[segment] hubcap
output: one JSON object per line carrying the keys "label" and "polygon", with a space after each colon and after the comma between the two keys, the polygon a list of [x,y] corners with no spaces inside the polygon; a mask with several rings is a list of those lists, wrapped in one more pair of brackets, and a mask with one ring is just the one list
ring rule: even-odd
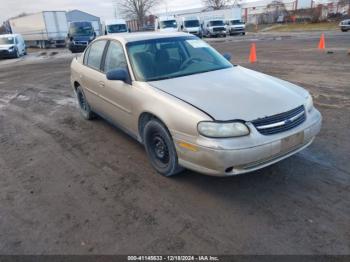
{"label": "hubcap", "polygon": [[152,143],[152,151],[153,151],[156,158],[160,163],[164,164],[168,164],[169,160],[169,153],[168,148],[164,140],[160,135],[156,134],[153,136]]}

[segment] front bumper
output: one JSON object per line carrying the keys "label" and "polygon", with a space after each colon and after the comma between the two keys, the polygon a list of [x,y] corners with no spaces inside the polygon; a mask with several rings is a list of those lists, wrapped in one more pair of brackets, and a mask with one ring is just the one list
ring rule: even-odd
{"label": "front bumper", "polygon": [[11,51],[7,50],[0,50],[0,58],[11,58],[16,56],[16,52],[15,50]]}
{"label": "front bumper", "polygon": [[340,25],[340,29],[343,30],[350,30],[350,25]]}
{"label": "front bumper", "polygon": [[69,42],[69,50],[73,52],[83,52],[87,47],[89,43],[90,42],[83,42],[75,43],[71,42],[70,44]]}
{"label": "front bumper", "polygon": [[[322,120],[321,114],[315,109],[308,115],[307,119],[303,124],[289,131],[270,136],[265,136],[258,133],[252,125],[250,127],[252,131],[249,136],[241,138],[227,139],[232,141],[216,140],[216,144],[212,139],[206,146],[203,142],[191,143],[187,138],[187,142],[181,135],[175,135],[175,141],[179,160],[179,164],[186,168],[205,174],[217,176],[231,176],[251,172],[273,164],[297,153],[310,145],[313,141],[315,137],[320,131]],[[282,148],[282,142],[284,139],[300,133],[303,133],[303,141],[297,145],[287,148]],[[194,145],[195,150],[188,150],[180,145],[185,142]],[[239,140],[243,141],[242,144]]]}
{"label": "front bumper", "polygon": [[245,28],[230,28],[229,31],[230,34],[236,34],[245,33]]}
{"label": "front bumper", "polygon": [[225,31],[212,31],[210,32],[209,32],[211,36],[223,36],[227,34],[227,32]]}

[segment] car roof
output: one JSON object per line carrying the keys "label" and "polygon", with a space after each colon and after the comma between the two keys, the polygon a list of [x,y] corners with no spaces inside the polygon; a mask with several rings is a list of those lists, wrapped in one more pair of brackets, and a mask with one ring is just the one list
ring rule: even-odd
{"label": "car roof", "polygon": [[98,39],[105,39],[112,40],[114,39],[119,41],[125,44],[131,42],[141,41],[146,40],[158,39],[174,37],[181,37],[190,36],[190,35],[186,33],[176,32],[171,33],[157,32],[140,32],[138,33],[124,33],[112,34],[104,36],[99,37]]}

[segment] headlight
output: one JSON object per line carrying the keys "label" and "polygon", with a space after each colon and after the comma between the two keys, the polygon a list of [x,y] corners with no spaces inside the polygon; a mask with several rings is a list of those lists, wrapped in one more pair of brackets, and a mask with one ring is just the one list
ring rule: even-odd
{"label": "headlight", "polygon": [[244,136],[249,135],[250,131],[249,129],[244,123],[240,122],[200,122],[198,125],[198,130],[200,134],[207,137],[216,138],[227,138]]}
{"label": "headlight", "polygon": [[10,46],[12,47],[9,47],[9,51],[13,51],[14,50],[14,46]]}
{"label": "headlight", "polygon": [[96,37],[92,36],[90,37],[90,41],[94,40],[94,38]]}
{"label": "headlight", "polygon": [[314,106],[313,103],[313,99],[311,95],[309,95],[306,102],[305,107],[308,113],[309,111],[309,113],[313,110]]}

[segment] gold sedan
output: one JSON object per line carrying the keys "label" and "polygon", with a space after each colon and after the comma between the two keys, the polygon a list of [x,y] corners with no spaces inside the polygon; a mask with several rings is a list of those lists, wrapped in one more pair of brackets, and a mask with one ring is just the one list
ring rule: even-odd
{"label": "gold sedan", "polygon": [[186,168],[205,174],[221,176],[230,176],[250,172],[275,163],[296,153],[310,145],[320,130],[322,117],[313,104],[312,98],[308,92],[302,88],[282,80],[231,64],[229,55],[222,55],[199,38],[185,33],[139,33],[112,35],[101,37],[92,42],[81,57],[73,59],[71,66],[71,83],[78,100],[80,110],[84,118],[91,120],[96,114],[113,123],[142,143],[154,168],[162,175],[169,176],[176,174]]}

